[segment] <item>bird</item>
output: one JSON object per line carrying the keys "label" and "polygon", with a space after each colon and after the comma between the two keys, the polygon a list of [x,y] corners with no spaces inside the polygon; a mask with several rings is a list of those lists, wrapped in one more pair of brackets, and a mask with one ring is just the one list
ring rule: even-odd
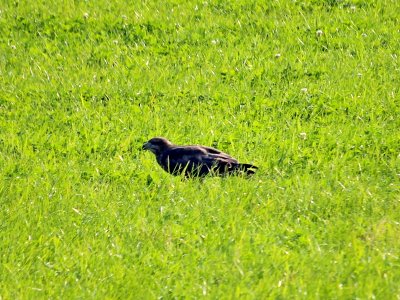
{"label": "bird", "polygon": [[164,137],[155,137],[143,144],[142,149],[151,151],[156,157],[157,163],[167,172],[176,176],[183,176],[186,178],[211,176],[242,175],[253,175],[258,168],[254,165],[245,163],[239,163],[238,160],[223,152],[214,148],[200,145],[190,145],[184,146],[180,145],[176,145]]}

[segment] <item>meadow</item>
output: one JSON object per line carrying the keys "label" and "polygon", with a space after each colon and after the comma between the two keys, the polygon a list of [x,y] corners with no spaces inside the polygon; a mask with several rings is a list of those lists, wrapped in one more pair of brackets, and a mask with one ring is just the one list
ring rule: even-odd
{"label": "meadow", "polygon": [[[356,0],[192,1],[4,1],[0,2],[0,299],[363,299],[400,299],[400,70],[399,61],[400,39],[398,5],[396,0],[360,1]],[[257,174],[250,179],[236,177],[183,180],[163,172],[151,153],[141,151],[142,144],[153,136],[164,136],[178,144],[201,144],[217,147],[242,161],[259,166]]]}

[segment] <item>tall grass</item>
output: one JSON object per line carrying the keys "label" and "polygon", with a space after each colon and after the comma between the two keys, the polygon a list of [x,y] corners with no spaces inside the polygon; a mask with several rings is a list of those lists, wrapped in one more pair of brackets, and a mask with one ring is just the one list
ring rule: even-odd
{"label": "tall grass", "polygon": [[[261,298],[359,298],[396,299],[400,297],[399,230],[400,170],[399,45],[397,1],[274,1],[263,4],[257,1],[242,0],[231,3],[212,1],[187,3],[182,1],[128,3],[123,1],[49,2],[3,1],[0,10],[0,299],[65,298]],[[216,147],[260,168],[254,178],[212,178],[184,181],[161,171],[151,154],[139,151],[143,142],[160,134],[179,144],[204,144]]]}

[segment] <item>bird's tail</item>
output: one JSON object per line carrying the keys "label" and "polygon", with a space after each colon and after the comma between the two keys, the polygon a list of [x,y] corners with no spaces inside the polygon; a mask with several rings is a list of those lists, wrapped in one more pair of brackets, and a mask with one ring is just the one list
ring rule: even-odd
{"label": "bird's tail", "polygon": [[255,174],[255,173],[258,168],[257,166],[251,164],[241,163],[243,164],[238,164],[236,169],[242,172],[246,173],[246,175],[251,175]]}

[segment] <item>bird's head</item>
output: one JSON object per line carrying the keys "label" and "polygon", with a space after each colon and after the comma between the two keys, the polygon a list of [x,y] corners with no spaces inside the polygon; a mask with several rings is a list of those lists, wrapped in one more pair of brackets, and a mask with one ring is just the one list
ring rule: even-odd
{"label": "bird's head", "polygon": [[169,147],[173,145],[170,141],[165,138],[161,137],[157,137],[150,139],[148,142],[144,143],[142,149],[144,150],[148,150],[155,154],[155,155],[159,155],[161,153]]}

